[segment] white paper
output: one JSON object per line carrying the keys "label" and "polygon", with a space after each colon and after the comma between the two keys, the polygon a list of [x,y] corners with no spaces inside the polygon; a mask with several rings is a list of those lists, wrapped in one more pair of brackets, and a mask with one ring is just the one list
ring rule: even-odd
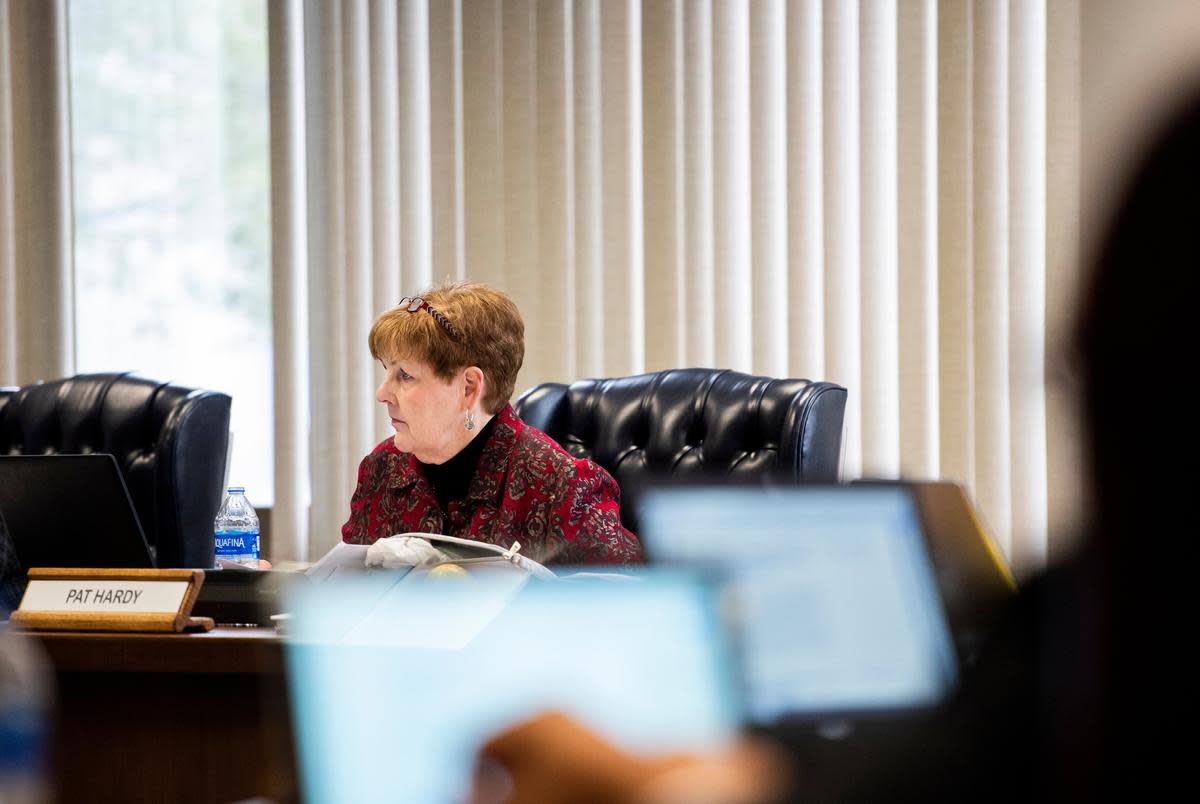
{"label": "white paper", "polygon": [[[409,532],[379,539],[373,546],[372,553],[382,554],[381,549],[386,547],[387,542],[405,542],[418,539],[428,542],[436,549],[439,545],[452,545],[464,548],[476,553],[479,557],[459,558],[448,556],[444,559],[447,563],[458,563],[467,566],[473,563],[487,560],[496,561],[502,560],[539,578],[554,578],[556,574],[538,562],[520,554],[519,549],[510,553],[513,547],[507,548],[485,542],[439,534],[419,532]],[[433,561],[414,561],[411,566],[432,566]]]}
{"label": "white paper", "polygon": [[320,582],[338,574],[359,573],[366,570],[366,557],[369,545],[351,544],[339,541],[311,567],[304,574],[314,582]]}
{"label": "white paper", "polygon": [[517,552],[509,553],[510,548],[504,548],[493,544],[438,534],[405,534],[405,535],[425,537],[434,543],[442,542],[474,548],[493,553],[498,557],[504,557],[512,564],[539,578],[556,578],[555,574],[542,564]]}
{"label": "white paper", "polygon": [[[433,582],[440,585],[463,584],[470,601],[470,606],[430,605],[430,598],[421,593],[420,585],[432,583],[424,571],[418,570],[407,575],[396,583],[372,610],[365,613],[359,622],[348,631],[341,641],[347,644],[456,651],[463,648],[494,620],[529,579],[529,573],[496,567],[498,571],[486,572],[486,578],[452,579]],[[397,621],[395,616],[396,611],[404,611],[411,615]]]}

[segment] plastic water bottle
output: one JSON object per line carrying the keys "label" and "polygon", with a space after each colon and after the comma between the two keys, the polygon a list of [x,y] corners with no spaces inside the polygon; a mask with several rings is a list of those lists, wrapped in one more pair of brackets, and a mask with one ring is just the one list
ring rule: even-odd
{"label": "plastic water bottle", "polygon": [[216,559],[223,559],[247,566],[256,566],[259,558],[259,521],[255,511],[245,496],[245,487],[230,487],[217,513],[214,524],[215,549]]}

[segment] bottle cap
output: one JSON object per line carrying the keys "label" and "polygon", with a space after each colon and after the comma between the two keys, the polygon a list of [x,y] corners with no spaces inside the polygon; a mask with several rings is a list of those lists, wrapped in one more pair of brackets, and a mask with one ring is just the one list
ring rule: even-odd
{"label": "bottle cap", "polygon": [[227,489],[228,493],[235,494],[245,493],[245,488],[240,486],[232,486]]}

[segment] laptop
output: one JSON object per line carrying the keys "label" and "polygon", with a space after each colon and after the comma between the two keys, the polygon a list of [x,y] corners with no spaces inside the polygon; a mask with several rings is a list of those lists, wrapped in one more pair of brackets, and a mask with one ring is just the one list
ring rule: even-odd
{"label": "laptop", "polygon": [[606,738],[631,750],[650,752],[711,749],[736,734],[739,718],[727,643],[722,639],[715,589],[701,579],[673,573],[639,577],[541,580],[513,572],[442,578],[376,572],[298,588],[292,599],[286,660],[303,800],[327,802],[426,802],[444,804],[465,800],[479,746],[494,733],[547,709],[564,711]]}
{"label": "laptop", "polygon": [[731,631],[738,635],[737,656],[746,720],[750,726],[772,728],[785,726],[835,732],[861,722],[934,710],[956,689],[959,661],[915,499],[907,488],[896,486],[737,486],[703,487],[683,485],[644,489],[637,502],[640,537],[651,562],[708,571],[718,578],[727,597]]}
{"label": "laptop", "polygon": [[561,709],[625,750],[655,753],[712,748],[747,728],[796,741],[820,772],[806,776],[811,790],[837,789],[924,713],[936,712],[958,683],[958,662],[914,497],[902,487],[709,488],[675,487],[646,491],[636,500],[644,547],[663,566],[621,576],[538,581],[507,573],[499,584],[476,578],[412,583],[412,576],[378,575],[303,588],[292,600],[287,665],[303,795],[308,801],[463,801],[479,745],[496,732],[544,709]]}
{"label": "laptop", "polygon": [[45,567],[150,568],[155,566],[151,551],[115,459],[111,454],[82,455],[28,455],[0,456],[0,512],[22,569]]}
{"label": "laptop", "polygon": [[953,481],[904,481],[866,480],[855,484],[896,486],[908,489],[915,500],[945,608],[960,655],[964,662],[971,662],[1007,604],[1017,591],[1017,584],[1006,559],[971,502],[963,486]]}

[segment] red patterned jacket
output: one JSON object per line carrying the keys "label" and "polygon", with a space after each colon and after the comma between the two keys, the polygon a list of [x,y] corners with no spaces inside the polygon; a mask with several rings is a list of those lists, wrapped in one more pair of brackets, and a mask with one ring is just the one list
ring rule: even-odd
{"label": "red patterned jacket", "polygon": [[343,542],[369,544],[382,537],[409,532],[428,532],[473,539],[507,547],[515,540],[522,544],[521,553],[542,563],[575,564],[627,564],[641,561],[641,547],[636,537],[621,525],[619,515],[619,489],[611,476],[593,461],[574,458],[545,433],[523,423],[507,405],[499,414],[463,501],[452,501],[444,513],[415,456],[398,451],[390,438],[378,445],[360,464],[356,489],[352,497],[350,517],[342,529]]}

